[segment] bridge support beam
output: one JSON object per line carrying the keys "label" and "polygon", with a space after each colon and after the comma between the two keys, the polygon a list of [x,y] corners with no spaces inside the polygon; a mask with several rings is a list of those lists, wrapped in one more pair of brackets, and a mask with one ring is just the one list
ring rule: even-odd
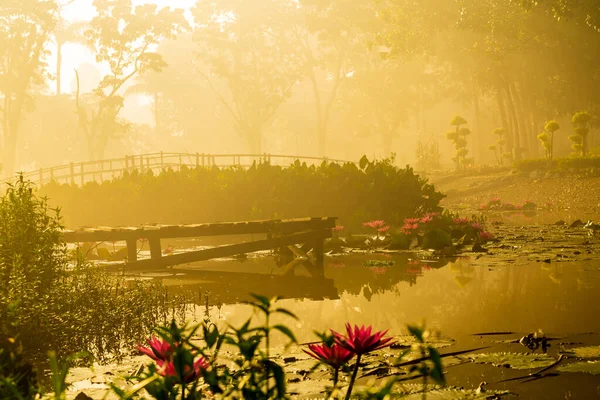
{"label": "bridge support beam", "polygon": [[126,241],[128,254],[127,261],[128,263],[137,261],[137,239],[133,238],[131,239],[127,239]]}

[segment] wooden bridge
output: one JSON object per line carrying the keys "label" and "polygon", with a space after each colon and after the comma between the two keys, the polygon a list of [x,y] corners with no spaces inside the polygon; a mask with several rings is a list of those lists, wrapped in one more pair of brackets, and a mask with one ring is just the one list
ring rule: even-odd
{"label": "wooden bridge", "polygon": [[[265,250],[279,250],[288,255],[291,266],[301,262],[313,276],[323,276],[323,250],[324,240],[332,236],[332,229],[335,225],[336,217],[317,217],[288,220],[275,220],[187,225],[162,225],[125,228],[89,228],[73,231],[64,231],[63,240],[68,243],[93,242],[109,242],[126,241],[127,247],[126,269],[145,269],[146,270],[171,267],[176,265],[232,256]],[[263,233],[266,238],[251,241],[163,256],[161,246],[161,239],[200,237],[224,235],[254,235]],[[142,240],[149,242],[150,252],[150,259],[137,260],[137,243]],[[312,249],[312,255],[307,255]]]}
{"label": "wooden bridge", "polygon": [[[288,166],[297,160],[309,164],[315,164],[324,162],[347,163],[351,161],[314,157],[288,155],[258,154],[216,154],[194,153],[174,153],[158,152],[104,160],[80,162],[51,167],[23,173],[24,178],[40,185],[46,184],[52,181],[74,185],[82,185],[88,182],[96,181],[100,182],[122,175],[126,172],[135,172],[144,173],[148,171],[159,172],[169,168],[180,171],[182,167],[195,168],[200,167],[209,168],[214,166],[221,167],[230,167],[235,166],[246,168],[250,166],[255,162],[267,162],[273,165]],[[7,183],[14,179],[5,179],[0,183]]]}

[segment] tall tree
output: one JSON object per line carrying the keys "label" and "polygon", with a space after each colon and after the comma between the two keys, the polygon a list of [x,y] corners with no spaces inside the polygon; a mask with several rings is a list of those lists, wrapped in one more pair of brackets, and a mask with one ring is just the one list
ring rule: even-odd
{"label": "tall tree", "polygon": [[96,63],[106,63],[110,69],[110,73],[104,77],[94,92],[93,99],[86,104],[82,103],[77,92],[77,106],[80,124],[88,144],[89,159],[102,159],[109,139],[126,131],[129,124],[119,118],[119,114],[124,105],[124,86],[135,77],[151,71],[161,71],[166,65],[163,58],[153,50],[163,39],[172,38],[184,30],[188,25],[181,9],[158,8],[155,4],[148,4],[134,7],[131,0],[93,0],[97,14],[90,23],[90,29],[85,33],[89,42],[97,50]]}
{"label": "tall tree", "polygon": [[31,92],[45,81],[45,59],[47,55],[45,47],[51,37],[52,32],[55,26],[59,6],[55,0],[5,0],[0,3],[0,93],[2,97],[2,102],[0,106],[2,122],[3,156],[3,166],[6,177],[12,175],[14,170],[20,126],[24,113],[32,104]]}
{"label": "tall tree", "polygon": [[[301,76],[301,63],[296,50],[296,38],[289,22],[294,23],[298,3],[293,0],[257,0],[252,2],[240,1],[199,1],[194,11],[195,20],[198,26],[194,36],[199,48],[198,72],[204,76],[212,89],[233,119],[235,130],[247,141],[249,149],[252,153],[262,153],[264,131],[272,121],[281,105],[290,95],[294,86]],[[214,82],[218,79],[226,81],[227,91],[220,90]]]}
{"label": "tall tree", "polygon": [[54,40],[56,47],[56,92],[57,96],[62,94],[61,86],[62,84],[62,66],[63,62],[62,51],[64,45],[68,43],[75,43],[86,44],[87,42],[84,35],[84,31],[86,30],[87,23],[83,22],[68,23],[65,19],[60,19],[54,31]]}
{"label": "tall tree", "polygon": [[304,63],[303,68],[305,75],[310,82],[314,98],[314,105],[316,112],[316,128],[319,156],[326,156],[327,131],[332,109],[341,86],[354,72],[357,62],[369,57],[368,44],[373,42],[378,25],[376,10],[372,1],[340,0],[300,0],[298,12],[303,18],[297,31],[300,53]]}

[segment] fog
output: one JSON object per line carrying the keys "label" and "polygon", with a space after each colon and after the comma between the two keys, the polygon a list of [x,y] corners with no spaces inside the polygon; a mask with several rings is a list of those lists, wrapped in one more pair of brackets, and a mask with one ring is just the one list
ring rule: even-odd
{"label": "fog", "polygon": [[[546,153],[539,136],[549,120],[556,120],[562,128],[553,134],[554,157],[572,153],[572,115],[586,110],[592,117],[586,150],[595,153],[600,91],[600,43],[597,23],[600,13],[595,0],[558,8],[553,1],[449,0],[253,0],[177,1],[85,0],[1,0],[0,5],[0,85],[2,148],[2,174],[7,177],[18,171],[33,171],[58,165],[156,152],[223,154],[291,154],[357,161],[362,155],[381,158],[396,154],[397,165],[415,164],[419,170],[453,168],[459,151],[465,165],[510,164],[514,159],[543,157]],[[449,124],[457,114],[471,133],[459,145],[446,133],[458,127]]]}

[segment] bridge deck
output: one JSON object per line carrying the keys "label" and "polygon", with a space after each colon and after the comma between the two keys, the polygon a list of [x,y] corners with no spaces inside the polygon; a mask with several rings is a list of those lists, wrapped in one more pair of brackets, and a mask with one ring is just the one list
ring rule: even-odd
{"label": "bridge deck", "polygon": [[[126,241],[128,250],[127,267],[140,269],[151,268],[163,268],[171,266],[265,250],[278,249],[286,249],[290,256],[310,260],[306,255],[312,249],[314,261],[307,263],[307,267],[318,273],[323,268],[323,240],[331,236],[331,228],[335,227],[335,216],[284,220],[273,220],[199,224],[193,225],[162,225],[118,228],[102,227],[63,232],[63,240],[68,243],[85,242],[105,242]],[[160,239],[226,235],[241,235],[243,234],[266,234],[265,239],[216,247],[163,257]],[[150,247],[151,258],[137,261],[137,244],[138,240],[148,240]],[[296,248],[297,244],[303,244],[302,248]]]}

